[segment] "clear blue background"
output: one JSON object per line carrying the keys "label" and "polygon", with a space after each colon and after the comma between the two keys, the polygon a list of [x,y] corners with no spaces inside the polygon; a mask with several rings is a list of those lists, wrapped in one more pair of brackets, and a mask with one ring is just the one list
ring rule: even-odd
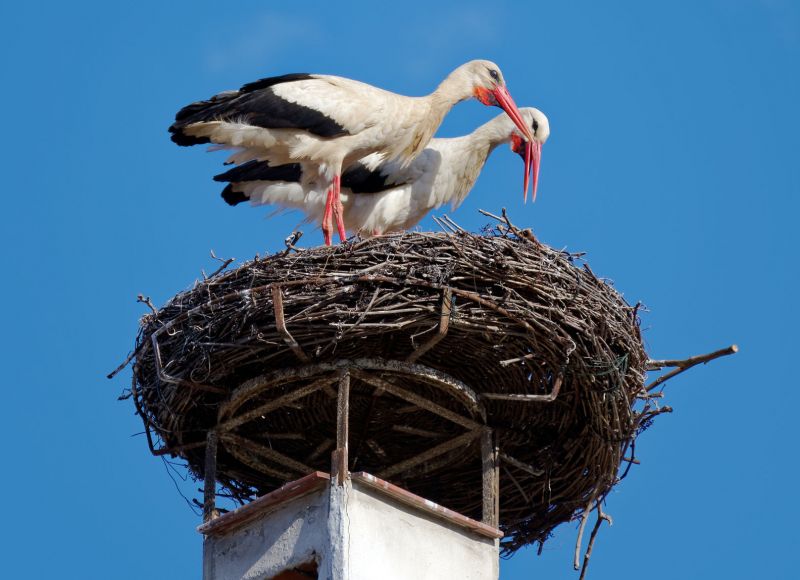
{"label": "clear blue background", "polygon": [[[541,239],[554,246],[586,252],[595,273],[611,278],[631,303],[643,300],[646,343],[653,357],[684,357],[738,342],[740,354],[691,371],[668,384],[666,402],[676,408],[640,438],[641,464],[608,500],[615,524],[600,533],[589,578],[796,578],[798,541],[797,328],[800,58],[800,7],[790,0],[739,0],[647,2],[273,2],[3,2],[0,12],[2,144],[2,406],[3,578],[199,578],[202,538],[193,530],[199,520],[185,504],[159,458],[150,457],[131,403],[115,401],[130,377],[128,370],[112,382],[103,378],[129,353],[143,308],[134,298],[141,291],[159,304],[215,266],[207,252],[244,259],[276,250],[301,217],[296,214],[267,219],[271,211],[224,206],[211,176],[220,170],[221,155],[173,146],[165,130],[179,106],[263,76],[299,71],[326,72],[349,76],[406,94],[425,94],[458,63],[484,57],[501,64],[517,104],[541,107],[551,118],[552,136],[544,148],[539,201],[521,206],[521,162],[504,147],[496,151],[455,220],[474,231],[486,222],[475,210],[509,208],[518,224],[533,226]],[[546,546],[542,558],[527,550],[502,564],[502,578],[577,578],[570,568],[576,525],[566,523]],[[440,135],[465,134],[500,111],[472,102],[459,105],[446,120]],[[318,244],[322,235],[306,226],[305,245]],[[186,494],[197,486],[177,481]]]}

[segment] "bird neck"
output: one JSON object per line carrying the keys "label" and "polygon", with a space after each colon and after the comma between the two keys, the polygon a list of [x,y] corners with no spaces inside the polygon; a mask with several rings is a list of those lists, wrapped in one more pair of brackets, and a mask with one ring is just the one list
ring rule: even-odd
{"label": "bird neck", "polygon": [[469,135],[455,138],[438,140],[443,154],[448,158],[442,160],[440,174],[437,179],[441,186],[433,188],[434,196],[438,197],[437,204],[450,203],[454,209],[459,206],[471,190],[477,179],[489,155],[496,145],[482,135],[478,135],[474,132]]}
{"label": "bird neck", "polygon": [[509,141],[515,126],[506,114],[502,113],[466,136],[445,140],[448,154],[452,159],[452,163],[442,163],[442,167],[450,167],[452,172],[451,178],[453,186],[446,200],[442,200],[440,204],[448,201],[455,207],[459,205],[472,189],[490,154],[500,145]]}
{"label": "bird neck", "polygon": [[455,104],[472,96],[472,86],[469,76],[464,72],[463,66],[451,73],[440,84],[434,92],[424,97],[413,97],[413,106],[407,109],[408,118],[416,125],[415,130],[411,133],[407,142],[402,143],[404,147],[396,157],[404,159],[407,164],[419,154],[427,145],[440,126],[445,116]]}
{"label": "bird neck", "polygon": [[445,113],[453,106],[459,102],[474,97],[474,91],[473,80],[463,69],[463,67],[459,67],[452,72],[442,81],[434,92],[430,95],[432,103],[441,107],[445,108]]}
{"label": "bird neck", "polygon": [[476,129],[469,137],[477,143],[485,144],[490,152],[499,145],[510,141],[510,137],[515,128],[513,121],[504,113],[502,113]]}

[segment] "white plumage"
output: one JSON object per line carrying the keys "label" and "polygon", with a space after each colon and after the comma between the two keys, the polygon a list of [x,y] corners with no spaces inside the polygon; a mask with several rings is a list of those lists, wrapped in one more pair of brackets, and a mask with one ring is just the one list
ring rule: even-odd
{"label": "white plumage", "polygon": [[485,104],[503,107],[527,141],[533,139],[530,129],[523,121],[507,89],[499,68],[490,61],[471,61],[454,70],[433,93],[424,97],[408,97],[399,95],[353,80],[327,75],[294,74],[268,78],[246,85],[238,91],[227,91],[208,100],[194,103],[179,111],[170,130],[173,140],[180,145],[211,143],[244,149],[246,155],[268,162],[273,166],[296,162],[315,167],[326,191],[325,209],[322,224],[327,245],[331,243],[332,217],[336,217],[340,238],[346,237],[339,194],[342,171],[361,158],[373,154],[375,163],[390,161],[405,167],[424,149],[452,106],[460,101],[473,97]]}
{"label": "white plumage", "polygon": [[[524,158],[525,146],[512,121],[503,113],[464,137],[432,139],[424,150],[408,166],[396,160],[380,164],[375,153],[362,159],[343,174],[341,197],[343,208],[343,221],[347,230],[365,235],[381,234],[410,228],[419,222],[428,211],[448,203],[454,208],[461,204],[473,186],[490,153],[501,143],[512,142],[512,148]],[[222,195],[231,204],[248,201],[253,205],[271,205],[302,210],[310,221],[323,224],[326,201],[326,182],[316,171],[313,165],[299,164],[274,167],[258,161],[248,160],[246,155],[239,158],[248,162],[214,178],[229,183]],[[535,142],[541,146],[549,137],[549,124],[545,115],[535,108],[522,108],[520,112],[527,126],[531,127]]]}

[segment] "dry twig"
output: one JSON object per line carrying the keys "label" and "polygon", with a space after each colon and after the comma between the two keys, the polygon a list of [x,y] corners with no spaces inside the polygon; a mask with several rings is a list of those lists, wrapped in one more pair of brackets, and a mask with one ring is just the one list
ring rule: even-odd
{"label": "dry twig", "polygon": [[288,254],[292,251],[297,251],[299,250],[295,247],[303,235],[303,231],[298,230],[293,232],[285,238],[284,243],[286,248],[281,255],[284,256]]}
{"label": "dry twig", "polygon": [[738,345],[732,345],[730,346],[707,354],[694,356],[681,360],[648,360],[646,366],[647,370],[659,370],[666,367],[676,367],[675,369],[661,376],[646,386],[645,390],[650,391],[679,374],[699,364],[705,364],[717,358],[734,354],[738,352]]}
{"label": "dry twig", "polygon": [[593,549],[594,543],[600,527],[603,521],[608,521],[609,526],[613,525],[613,521],[611,517],[603,512],[601,503],[598,503],[596,508],[597,514],[597,519],[594,527],[591,533],[588,545],[584,557],[579,580],[584,580],[587,574],[589,561]]}
{"label": "dry twig", "polygon": [[149,307],[151,311],[154,315],[157,315],[157,310],[152,302],[150,297],[146,297],[141,294],[137,294],[137,302],[142,303]]}
{"label": "dry twig", "polygon": [[231,263],[235,261],[235,258],[222,259],[216,256],[212,248],[210,252],[211,258],[221,262],[221,265],[210,275],[206,277],[203,272],[204,279],[212,278],[221,272],[228,267]]}

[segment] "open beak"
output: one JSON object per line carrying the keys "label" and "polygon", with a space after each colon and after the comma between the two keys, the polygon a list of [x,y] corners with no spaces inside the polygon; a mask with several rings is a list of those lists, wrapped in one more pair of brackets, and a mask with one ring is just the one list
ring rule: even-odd
{"label": "open beak", "polygon": [[523,157],[525,166],[524,171],[524,203],[527,199],[529,183],[529,177],[532,176],[533,186],[533,191],[532,200],[535,201],[536,197],[542,145],[540,141],[534,139],[524,143],[524,153]]}
{"label": "open beak", "polygon": [[522,134],[529,143],[534,140],[531,128],[523,119],[519,111],[510,94],[505,86],[497,86],[492,92],[498,104],[508,115],[513,121]]}

